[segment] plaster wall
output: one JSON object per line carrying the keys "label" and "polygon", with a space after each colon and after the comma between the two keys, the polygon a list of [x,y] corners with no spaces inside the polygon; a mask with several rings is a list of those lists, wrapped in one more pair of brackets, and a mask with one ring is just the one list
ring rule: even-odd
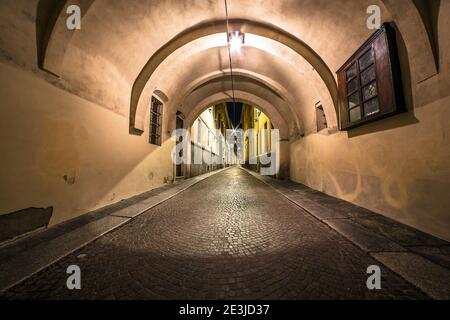
{"label": "plaster wall", "polygon": [[164,180],[173,175],[173,167],[169,157],[173,144],[165,132],[162,147],[149,145],[147,134],[139,137],[128,134],[128,119],[52,85],[34,74],[5,63],[0,63],[0,95],[2,99],[0,111],[0,133],[2,154],[0,158],[0,214],[5,214],[29,207],[45,208],[50,206],[54,208],[50,226],[90,211],[149,190],[164,184]]}
{"label": "plaster wall", "polygon": [[[335,134],[328,136],[324,134],[313,134],[291,144],[291,179],[331,195],[354,203],[450,241],[450,200],[448,193],[450,186],[450,96],[430,104],[425,108],[421,108],[414,113],[419,123],[350,138],[345,132]],[[392,123],[401,123],[410,115],[404,114],[385,121]]]}
{"label": "plaster wall", "polygon": [[[196,120],[191,127],[191,139],[193,143],[198,143],[203,147],[209,150],[210,148],[212,152],[217,152],[217,147],[215,143],[215,139],[216,130],[214,121],[214,117],[212,107],[204,111]],[[199,132],[199,122],[201,127]]]}
{"label": "plaster wall", "polygon": [[439,34],[439,73],[422,82],[416,75],[423,66],[413,62],[416,57],[402,53],[403,67],[408,59],[412,75],[410,80],[404,75],[404,82],[410,82],[411,90],[407,99],[409,112],[349,131],[329,134],[325,132],[309,135],[291,144],[291,179],[331,195],[357,204],[449,241],[450,239],[450,199],[448,195],[450,188],[450,41],[448,35],[450,8],[450,2],[442,1],[440,11],[438,28]]}
{"label": "plaster wall", "polygon": [[[208,84],[192,93],[190,84],[214,72],[225,72],[229,69],[222,46],[196,51],[187,45],[185,61],[175,53],[158,69],[148,85],[146,107],[155,89],[164,89],[170,98],[164,114],[163,147],[148,145],[148,107],[142,115],[144,134],[140,136],[128,135],[129,103],[132,85],[145,64],[156,51],[188,26],[223,18],[223,2],[192,1],[188,4],[178,1],[115,1],[97,0],[85,14],[81,31],[68,35],[66,55],[60,55],[60,79],[37,69],[36,19],[37,0],[3,0],[0,7],[0,91],[1,97],[0,120],[1,154],[0,163],[0,214],[31,207],[54,207],[51,225],[161,185],[174,173],[169,159],[172,143],[167,136],[175,124],[175,114],[178,109],[188,111],[219,93],[226,96],[229,85],[225,82]],[[236,66],[243,75],[253,74],[287,93],[285,101],[251,81],[241,81],[237,93],[263,108],[265,99],[280,113],[279,118],[269,114],[275,125],[284,121],[290,129],[293,120],[299,118],[304,138],[291,143],[291,178],[312,187],[364,206],[446,239],[450,238],[448,197],[449,183],[449,98],[450,86],[449,31],[450,1],[441,1],[438,30],[440,73],[436,76],[433,61],[426,61],[428,48],[416,26],[420,25],[419,16],[410,1],[374,1],[382,6],[383,21],[395,21],[401,31],[411,70],[409,112],[350,133],[315,134],[315,103],[321,101],[325,107],[331,103],[326,88],[312,69],[293,70],[289,63],[295,61],[294,66],[301,65],[288,54],[269,54],[258,48],[244,48],[254,60],[236,59]],[[269,23],[304,41],[320,56],[333,72],[373,33],[365,27],[367,7],[373,0],[315,1],[232,0],[229,17]],[[287,154],[289,142],[282,141],[282,154]],[[157,21],[171,21],[163,29]],[[180,92],[184,93],[182,102],[176,99]]]}

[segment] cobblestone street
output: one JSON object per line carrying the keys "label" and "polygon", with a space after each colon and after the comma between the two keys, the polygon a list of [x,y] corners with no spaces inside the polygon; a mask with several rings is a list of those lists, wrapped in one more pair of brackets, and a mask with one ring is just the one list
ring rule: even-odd
{"label": "cobblestone street", "polygon": [[[239,168],[231,168],[210,177],[57,262],[3,293],[1,298],[24,299],[34,298],[43,299],[406,299],[428,299],[427,295],[380,263],[335,231],[261,181]],[[365,271],[371,265],[379,265],[382,270],[382,290],[367,290],[366,283],[368,276]],[[82,289],[70,291],[66,288],[67,267],[73,264],[80,266]]]}

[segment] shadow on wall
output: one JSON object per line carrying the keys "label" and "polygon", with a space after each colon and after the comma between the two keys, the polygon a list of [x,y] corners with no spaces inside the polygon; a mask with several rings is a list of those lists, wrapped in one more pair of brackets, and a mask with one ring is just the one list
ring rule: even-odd
{"label": "shadow on wall", "polygon": [[36,34],[37,54],[37,58],[38,66],[42,69],[44,61],[48,42],[51,35],[52,30],[57,20],[59,13],[65,7],[66,1],[50,0],[40,0],[37,7],[36,18]]}
{"label": "shadow on wall", "polygon": [[413,111],[408,111],[408,112],[396,115],[389,118],[382,120],[384,121],[379,121],[371,123],[365,125],[348,131],[348,137],[349,139],[369,134],[385,131],[397,128],[405,127],[413,125],[419,123],[419,121],[414,115]]}
{"label": "shadow on wall", "polygon": [[436,66],[439,71],[440,64],[439,66],[440,57],[440,49],[438,35],[438,27],[439,13],[441,4],[441,0],[412,0],[417,9],[424,23],[427,32],[432,44],[433,53],[435,57],[436,61]]}

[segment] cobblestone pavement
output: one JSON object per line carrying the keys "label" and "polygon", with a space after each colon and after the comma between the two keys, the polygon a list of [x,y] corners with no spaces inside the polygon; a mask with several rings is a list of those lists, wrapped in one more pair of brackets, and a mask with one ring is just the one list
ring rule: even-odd
{"label": "cobblestone pavement", "polygon": [[[382,266],[382,290],[369,291],[366,286],[368,266],[380,264],[333,230],[310,215],[262,182],[240,169],[232,167],[201,182],[173,198],[38,273],[2,294],[2,299],[226,299],[427,299],[426,295],[403,279]],[[69,291],[66,286],[66,268],[73,263],[81,267],[82,290]]]}

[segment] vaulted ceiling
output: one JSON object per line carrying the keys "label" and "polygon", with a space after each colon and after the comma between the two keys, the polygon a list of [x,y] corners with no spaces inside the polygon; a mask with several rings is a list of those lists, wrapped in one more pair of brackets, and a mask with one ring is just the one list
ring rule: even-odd
{"label": "vaulted ceiling", "polygon": [[[67,1],[35,0],[7,1],[2,5],[11,7],[1,12],[0,23],[9,28],[19,23],[27,25],[17,29],[30,31],[13,35],[5,32],[0,40],[3,48],[9,43],[21,44],[1,54],[13,56],[19,63],[33,68],[39,62],[41,68],[58,77],[49,79],[58,85],[130,119],[130,133],[141,133],[145,128],[145,116],[150,99],[155,90],[163,93],[167,114],[173,116],[180,110],[191,120],[210,104],[230,98],[231,74],[226,34],[225,0],[198,1],[158,0],[74,0],[69,3],[79,5],[82,12],[81,30],[69,31],[65,25]],[[319,101],[324,107],[329,125],[335,129],[338,125],[336,110],[338,106],[335,72],[373,32],[366,27],[368,6],[376,4],[381,8],[382,21],[394,21],[408,52],[412,81],[418,82],[437,72],[432,63],[422,63],[435,59],[432,38],[422,17],[418,1],[402,0],[314,0],[227,0],[231,30],[239,29],[246,34],[244,48],[232,55],[235,86],[238,99],[260,105],[280,128],[285,128],[286,138],[314,131],[314,106]],[[20,14],[29,16],[29,20],[17,19]],[[23,2],[22,6],[12,5],[18,1]]]}

